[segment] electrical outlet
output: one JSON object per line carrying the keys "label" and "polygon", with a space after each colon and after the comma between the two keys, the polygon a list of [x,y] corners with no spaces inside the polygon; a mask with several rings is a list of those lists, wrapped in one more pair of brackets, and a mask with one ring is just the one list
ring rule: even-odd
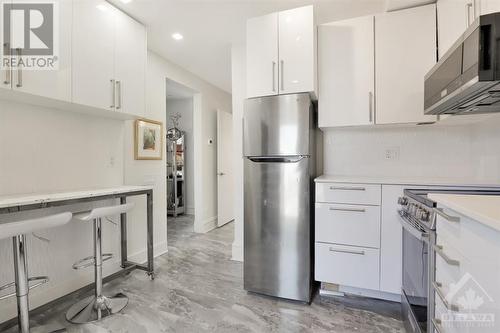
{"label": "electrical outlet", "polygon": [[384,156],[386,160],[399,160],[400,154],[400,147],[389,147],[385,149],[385,151]]}

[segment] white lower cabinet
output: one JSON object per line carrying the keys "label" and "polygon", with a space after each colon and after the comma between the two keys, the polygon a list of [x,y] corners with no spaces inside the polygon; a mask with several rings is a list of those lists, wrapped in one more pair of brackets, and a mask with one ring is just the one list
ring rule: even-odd
{"label": "white lower cabinet", "polygon": [[376,249],[323,243],[316,242],[315,247],[315,280],[341,285],[360,288],[377,290],[379,287],[379,250]]}
{"label": "white lower cabinet", "polygon": [[442,216],[438,216],[436,230],[436,272],[434,288],[435,296],[435,310],[434,321],[439,328],[434,332],[447,333],[471,333],[480,332],[491,333],[500,331],[500,322],[495,318],[500,318],[500,261],[499,257],[500,249],[500,232],[488,227],[481,223],[445,207],[440,206],[448,216],[458,217],[458,220],[448,219]]}

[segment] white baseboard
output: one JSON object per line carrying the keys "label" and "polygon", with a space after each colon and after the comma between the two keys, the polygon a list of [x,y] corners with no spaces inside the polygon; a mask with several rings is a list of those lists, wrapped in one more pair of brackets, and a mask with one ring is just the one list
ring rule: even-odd
{"label": "white baseboard", "polygon": [[215,217],[212,217],[203,221],[202,221],[201,225],[197,224],[195,218],[194,231],[197,233],[205,233],[210,231],[216,228],[217,226],[217,216],[213,216]]}
{"label": "white baseboard", "polygon": [[195,211],[194,207],[186,207],[186,214],[189,215],[195,215]]}
{"label": "white baseboard", "polygon": [[[50,283],[30,291],[29,297],[30,303],[30,308],[36,308],[56,299],[73,292],[93,282],[94,282],[94,272],[92,268],[75,271],[71,276],[67,276],[67,279],[56,283]],[[17,317],[16,302],[16,298],[3,301],[0,305],[0,323],[11,319]],[[120,256],[118,255],[111,262],[106,262],[103,266],[103,273],[104,277],[108,276],[121,270],[120,263],[121,265]],[[147,262],[147,249],[145,249],[127,256],[129,260],[140,264]],[[154,255],[157,257],[168,252],[167,242],[163,242],[154,246]]]}
{"label": "white baseboard", "polygon": [[232,247],[232,256],[231,260],[243,262],[243,245],[240,243],[233,242]]}

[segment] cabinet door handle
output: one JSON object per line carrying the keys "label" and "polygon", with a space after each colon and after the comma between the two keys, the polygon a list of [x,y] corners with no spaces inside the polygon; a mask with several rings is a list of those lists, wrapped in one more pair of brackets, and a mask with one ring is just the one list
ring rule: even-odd
{"label": "cabinet door handle", "polygon": [[276,86],[275,82],[276,80],[275,76],[276,62],[274,61],[272,61],[272,91],[275,92],[276,92]]}
{"label": "cabinet door handle", "polygon": [[457,305],[449,303],[446,299],[446,298],[442,290],[441,291],[442,284],[438,282],[432,282],[433,288],[436,292],[436,293],[443,303],[446,308],[451,311],[458,312],[456,311],[460,311],[460,309]]}
{"label": "cabinet door handle", "polygon": [[112,102],[110,106],[110,108],[115,108],[116,93],[115,84],[115,80],[113,79],[110,80],[111,84],[111,92]]}
{"label": "cabinet door handle", "polygon": [[468,28],[471,24],[470,13],[471,15],[471,9],[473,6],[473,4],[471,3],[467,3],[466,6],[467,24],[467,26]]}
{"label": "cabinet door handle", "polygon": [[116,83],[116,88],[118,97],[117,98],[117,104],[116,108],[119,109],[121,109],[122,103],[121,83],[121,81],[117,80]]}
{"label": "cabinet door handle", "polygon": [[434,211],[439,215],[445,219],[450,222],[454,222],[458,223],[460,222],[460,218],[458,217],[452,216],[445,213],[443,209],[439,208],[434,208]]}
{"label": "cabinet door handle", "polygon": [[342,208],[330,207],[329,210],[331,211],[335,211],[352,212],[356,212],[365,213],[366,211],[365,209],[349,208]]}
{"label": "cabinet door handle", "polygon": [[433,248],[436,253],[449,265],[454,266],[459,266],[460,264],[460,262],[458,260],[452,259],[445,254],[443,250],[443,247],[439,245],[433,245]]}
{"label": "cabinet door handle", "polygon": [[373,94],[370,90],[369,95],[369,122],[372,123],[373,121]]}
{"label": "cabinet door handle", "polygon": [[330,247],[329,250],[331,252],[345,253],[350,254],[361,255],[365,255],[365,251],[358,251],[348,250],[340,249],[336,249],[332,247]]}
{"label": "cabinet door handle", "polygon": [[11,52],[10,45],[9,43],[5,43],[3,44],[4,48],[4,55],[5,53],[8,57],[8,61],[7,62],[8,66],[5,66],[8,68],[4,71],[6,72],[5,77],[4,84],[9,85],[10,85],[11,81],[11,67],[10,65],[12,60],[11,57]]}
{"label": "cabinet door handle", "polygon": [[284,91],[285,90],[284,85],[284,60],[281,60],[280,66],[281,78],[281,91]]}
{"label": "cabinet door handle", "polygon": [[20,64],[22,55],[22,51],[21,48],[17,48],[16,50],[18,58],[17,69],[18,67],[18,78],[16,86],[18,88],[23,86],[23,79],[22,74],[23,76],[22,67]]}
{"label": "cabinet door handle", "polygon": [[344,190],[361,191],[366,191],[366,188],[362,187],[358,187],[342,186],[330,186],[330,190]]}

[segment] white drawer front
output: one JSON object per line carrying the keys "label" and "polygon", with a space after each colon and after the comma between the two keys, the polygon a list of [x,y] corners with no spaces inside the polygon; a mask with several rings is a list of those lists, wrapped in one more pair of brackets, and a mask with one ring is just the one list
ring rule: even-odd
{"label": "white drawer front", "polygon": [[315,208],[316,217],[315,230],[315,241],[320,242],[360,246],[378,248],[380,247],[380,206],[374,206],[349,205],[341,204],[336,204],[316,203]]}
{"label": "white drawer front", "polygon": [[445,213],[451,216],[459,218],[459,222],[452,222],[443,217],[438,214],[436,229],[438,240],[443,239],[456,249],[466,258],[472,262],[486,262],[491,266],[495,266],[500,269],[500,233],[478,222],[472,220],[449,209],[444,209]]}
{"label": "white drawer front", "polygon": [[368,205],[381,205],[381,185],[365,184],[337,183],[316,183],[316,202],[333,203],[355,204]]}
{"label": "white drawer front", "polygon": [[375,249],[358,247],[346,246],[322,243],[315,243],[315,279],[318,281],[332,283],[345,286],[377,290],[379,289],[379,250]]}

